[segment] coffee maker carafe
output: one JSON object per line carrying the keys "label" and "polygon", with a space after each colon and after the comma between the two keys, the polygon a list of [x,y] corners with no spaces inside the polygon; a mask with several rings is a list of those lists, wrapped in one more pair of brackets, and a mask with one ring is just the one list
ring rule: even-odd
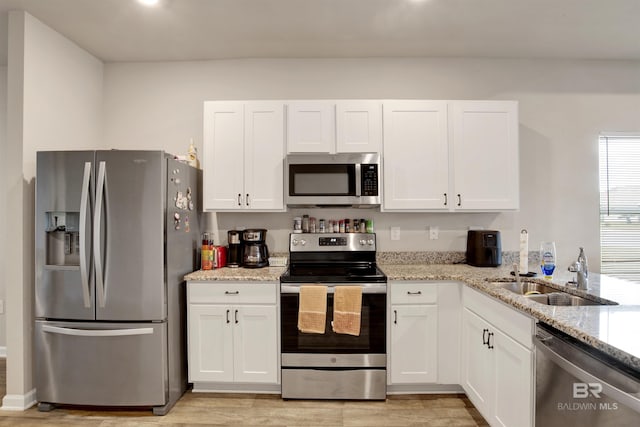
{"label": "coffee maker carafe", "polygon": [[242,259],[242,267],[254,268],[265,267],[269,265],[268,258],[268,249],[266,243],[266,229],[247,229],[242,232],[242,250],[243,254]]}
{"label": "coffee maker carafe", "polygon": [[228,230],[228,246],[227,267],[240,267],[242,264],[243,255],[241,239],[241,231],[237,230]]}

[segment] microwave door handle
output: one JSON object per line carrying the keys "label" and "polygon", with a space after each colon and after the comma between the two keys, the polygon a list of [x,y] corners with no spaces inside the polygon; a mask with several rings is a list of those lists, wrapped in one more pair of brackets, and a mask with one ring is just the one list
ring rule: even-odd
{"label": "microwave door handle", "polygon": [[361,164],[356,162],[355,167],[355,196],[360,198],[361,194]]}

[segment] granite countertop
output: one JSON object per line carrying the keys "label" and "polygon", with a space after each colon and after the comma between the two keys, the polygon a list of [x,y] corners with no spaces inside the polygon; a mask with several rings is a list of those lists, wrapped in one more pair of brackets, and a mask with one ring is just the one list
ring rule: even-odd
{"label": "granite countertop", "polygon": [[[548,324],[636,369],[640,369],[640,285],[590,272],[588,289],[583,291],[567,285],[567,281],[575,279],[571,272],[557,272],[551,281],[539,277],[522,279],[540,283],[595,300],[617,302],[617,305],[573,306],[551,306],[535,302],[521,295],[515,294],[492,283],[493,280],[513,280],[509,268],[504,266],[497,268],[481,268],[460,264],[432,264],[412,265],[380,264],[389,281],[426,280],[449,280],[460,281],[506,303],[544,323]],[[539,266],[532,266],[529,271],[535,271]]]}
{"label": "granite countertop", "polygon": [[209,270],[199,270],[189,274],[183,278],[187,281],[270,281],[279,282],[279,278],[285,272],[286,267],[245,268],[241,267],[235,268],[226,267],[222,268]]}
{"label": "granite countertop", "polygon": [[[379,267],[386,273],[389,281],[416,281],[439,280],[462,282],[508,304],[540,321],[550,325],[587,344],[610,355],[635,369],[640,369],[640,285],[606,276],[593,273],[589,274],[589,289],[585,292],[566,285],[568,281],[574,279],[573,274],[567,271],[555,273],[551,282],[540,277],[522,279],[541,283],[578,295],[606,302],[611,300],[619,305],[583,306],[551,306],[535,302],[527,298],[496,286],[492,281],[511,280],[509,262],[498,268],[484,268],[474,267],[464,264],[432,264],[427,259],[425,263],[400,264],[401,260],[391,259],[379,260]],[[243,268],[224,268],[204,271],[199,270],[185,276],[186,281],[270,281],[277,282],[286,267],[268,267],[255,269]],[[537,271],[538,265],[532,266],[529,271]]]}

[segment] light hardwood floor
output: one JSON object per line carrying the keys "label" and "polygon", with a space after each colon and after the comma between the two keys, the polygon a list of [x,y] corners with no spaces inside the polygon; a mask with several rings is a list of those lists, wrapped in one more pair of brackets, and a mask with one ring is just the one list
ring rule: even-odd
{"label": "light hardwood floor", "polygon": [[[71,407],[61,407],[47,413],[39,412],[35,407],[23,412],[0,411],[0,426],[61,426],[72,427],[79,426],[98,427],[161,426],[165,427],[176,426],[321,426],[484,426],[488,425],[464,395],[421,395],[391,396],[384,402],[352,401],[326,401],[282,400],[278,395],[261,395],[193,393],[188,391],[166,416],[153,416],[149,410],[106,410]],[[4,396],[6,389],[6,359],[0,359],[0,396]]]}

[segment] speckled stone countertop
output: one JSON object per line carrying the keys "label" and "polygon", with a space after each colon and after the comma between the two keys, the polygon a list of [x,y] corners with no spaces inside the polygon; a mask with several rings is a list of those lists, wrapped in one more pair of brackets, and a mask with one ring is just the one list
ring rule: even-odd
{"label": "speckled stone countertop", "polygon": [[[496,268],[482,268],[451,262],[460,262],[458,253],[448,253],[432,255],[406,256],[410,253],[387,254],[379,258],[379,265],[388,277],[391,287],[394,281],[417,281],[440,280],[462,282],[508,304],[522,312],[608,354],[629,366],[640,370],[640,285],[606,276],[593,273],[589,274],[589,289],[585,292],[566,285],[574,276],[567,271],[557,272],[551,281],[538,277],[522,279],[542,283],[570,293],[605,302],[612,301],[618,305],[584,306],[552,306],[541,304],[497,286],[493,281],[504,281],[514,279],[510,274],[511,263],[503,255],[503,266]],[[268,267],[259,269],[237,268],[225,268],[206,271],[200,270],[185,276],[186,281],[270,281],[277,282],[286,267]],[[532,264],[529,271],[537,271],[538,265]]]}
{"label": "speckled stone countertop", "polygon": [[199,270],[185,276],[185,281],[270,281],[279,282],[279,278],[285,271],[287,267],[242,268],[244,267],[234,268],[227,267],[211,270]]}
{"label": "speckled stone countertop", "polygon": [[[387,274],[389,281],[426,280],[446,280],[459,281],[502,301],[542,322],[550,325],[587,344],[610,355],[627,365],[640,370],[640,285],[604,275],[589,273],[589,286],[586,292],[567,285],[568,281],[574,278],[570,272],[558,272],[551,281],[539,277],[522,279],[541,283],[570,293],[605,302],[610,301],[619,305],[571,306],[552,306],[538,303],[527,298],[496,286],[492,281],[513,280],[509,268],[504,266],[497,268],[481,268],[460,264],[432,264],[412,265],[380,264],[381,269]],[[537,266],[531,266],[530,271],[536,271]]]}

